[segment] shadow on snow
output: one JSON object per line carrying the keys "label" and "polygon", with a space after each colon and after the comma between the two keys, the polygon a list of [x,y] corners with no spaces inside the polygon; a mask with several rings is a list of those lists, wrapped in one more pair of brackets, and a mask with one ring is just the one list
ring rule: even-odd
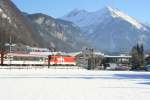
{"label": "shadow on snow", "polygon": [[150,79],[150,74],[114,74],[114,76],[119,77],[126,79]]}

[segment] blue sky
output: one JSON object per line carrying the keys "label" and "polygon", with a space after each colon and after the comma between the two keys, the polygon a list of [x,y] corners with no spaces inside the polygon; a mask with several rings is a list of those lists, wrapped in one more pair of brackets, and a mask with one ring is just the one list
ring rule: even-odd
{"label": "blue sky", "polygon": [[150,24],[150,12],[149,14],[150,8],[150,0],[12,0],[22,11],[30,13],[42,13],[47,14],[54,17],[60,17],[66,14],[72,10],[77,8],[78,9],[84,9],[88,11],[95,11],[100,9],[108,5],[110,5],[121,10],[122,11],[142,22],[149,22]]}

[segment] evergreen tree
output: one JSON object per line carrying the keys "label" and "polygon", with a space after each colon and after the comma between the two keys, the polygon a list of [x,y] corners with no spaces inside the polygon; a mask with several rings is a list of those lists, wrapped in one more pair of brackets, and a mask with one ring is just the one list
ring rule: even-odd
{"label": "evergreen tree", "polygon": [[142,69],[144,65],[144,49],[143,44],[138,44],[132,48],[132,69]]}

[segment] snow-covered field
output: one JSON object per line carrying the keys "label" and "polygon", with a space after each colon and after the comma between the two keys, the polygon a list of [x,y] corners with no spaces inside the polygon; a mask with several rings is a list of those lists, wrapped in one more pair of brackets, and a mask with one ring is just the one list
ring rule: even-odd
{"label": "snow-covered field", "polygon": [[67,69],[40,69],[34,70],[32,69],[28,70],[22,69],[20,70],[0,70],[0,100],[150,100],[150,73],[148,72],[140,72],[118,71],[89,71],[82,69],[73,69],[75,70]]}

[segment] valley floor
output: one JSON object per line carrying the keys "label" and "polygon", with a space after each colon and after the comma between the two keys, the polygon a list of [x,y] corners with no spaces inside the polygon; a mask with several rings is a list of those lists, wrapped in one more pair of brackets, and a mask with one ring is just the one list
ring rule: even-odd
{"label": "valley floor", "polygon": [[46,69],[37,69],[35,70],[31,69],[9,70],[5,70],[1,69],[0,72],[0,96],[1,100],[150,100],[150,73],[148,72],[143,72],[121,71],[89,71],[82,69],[48,69],[44,68]]}

